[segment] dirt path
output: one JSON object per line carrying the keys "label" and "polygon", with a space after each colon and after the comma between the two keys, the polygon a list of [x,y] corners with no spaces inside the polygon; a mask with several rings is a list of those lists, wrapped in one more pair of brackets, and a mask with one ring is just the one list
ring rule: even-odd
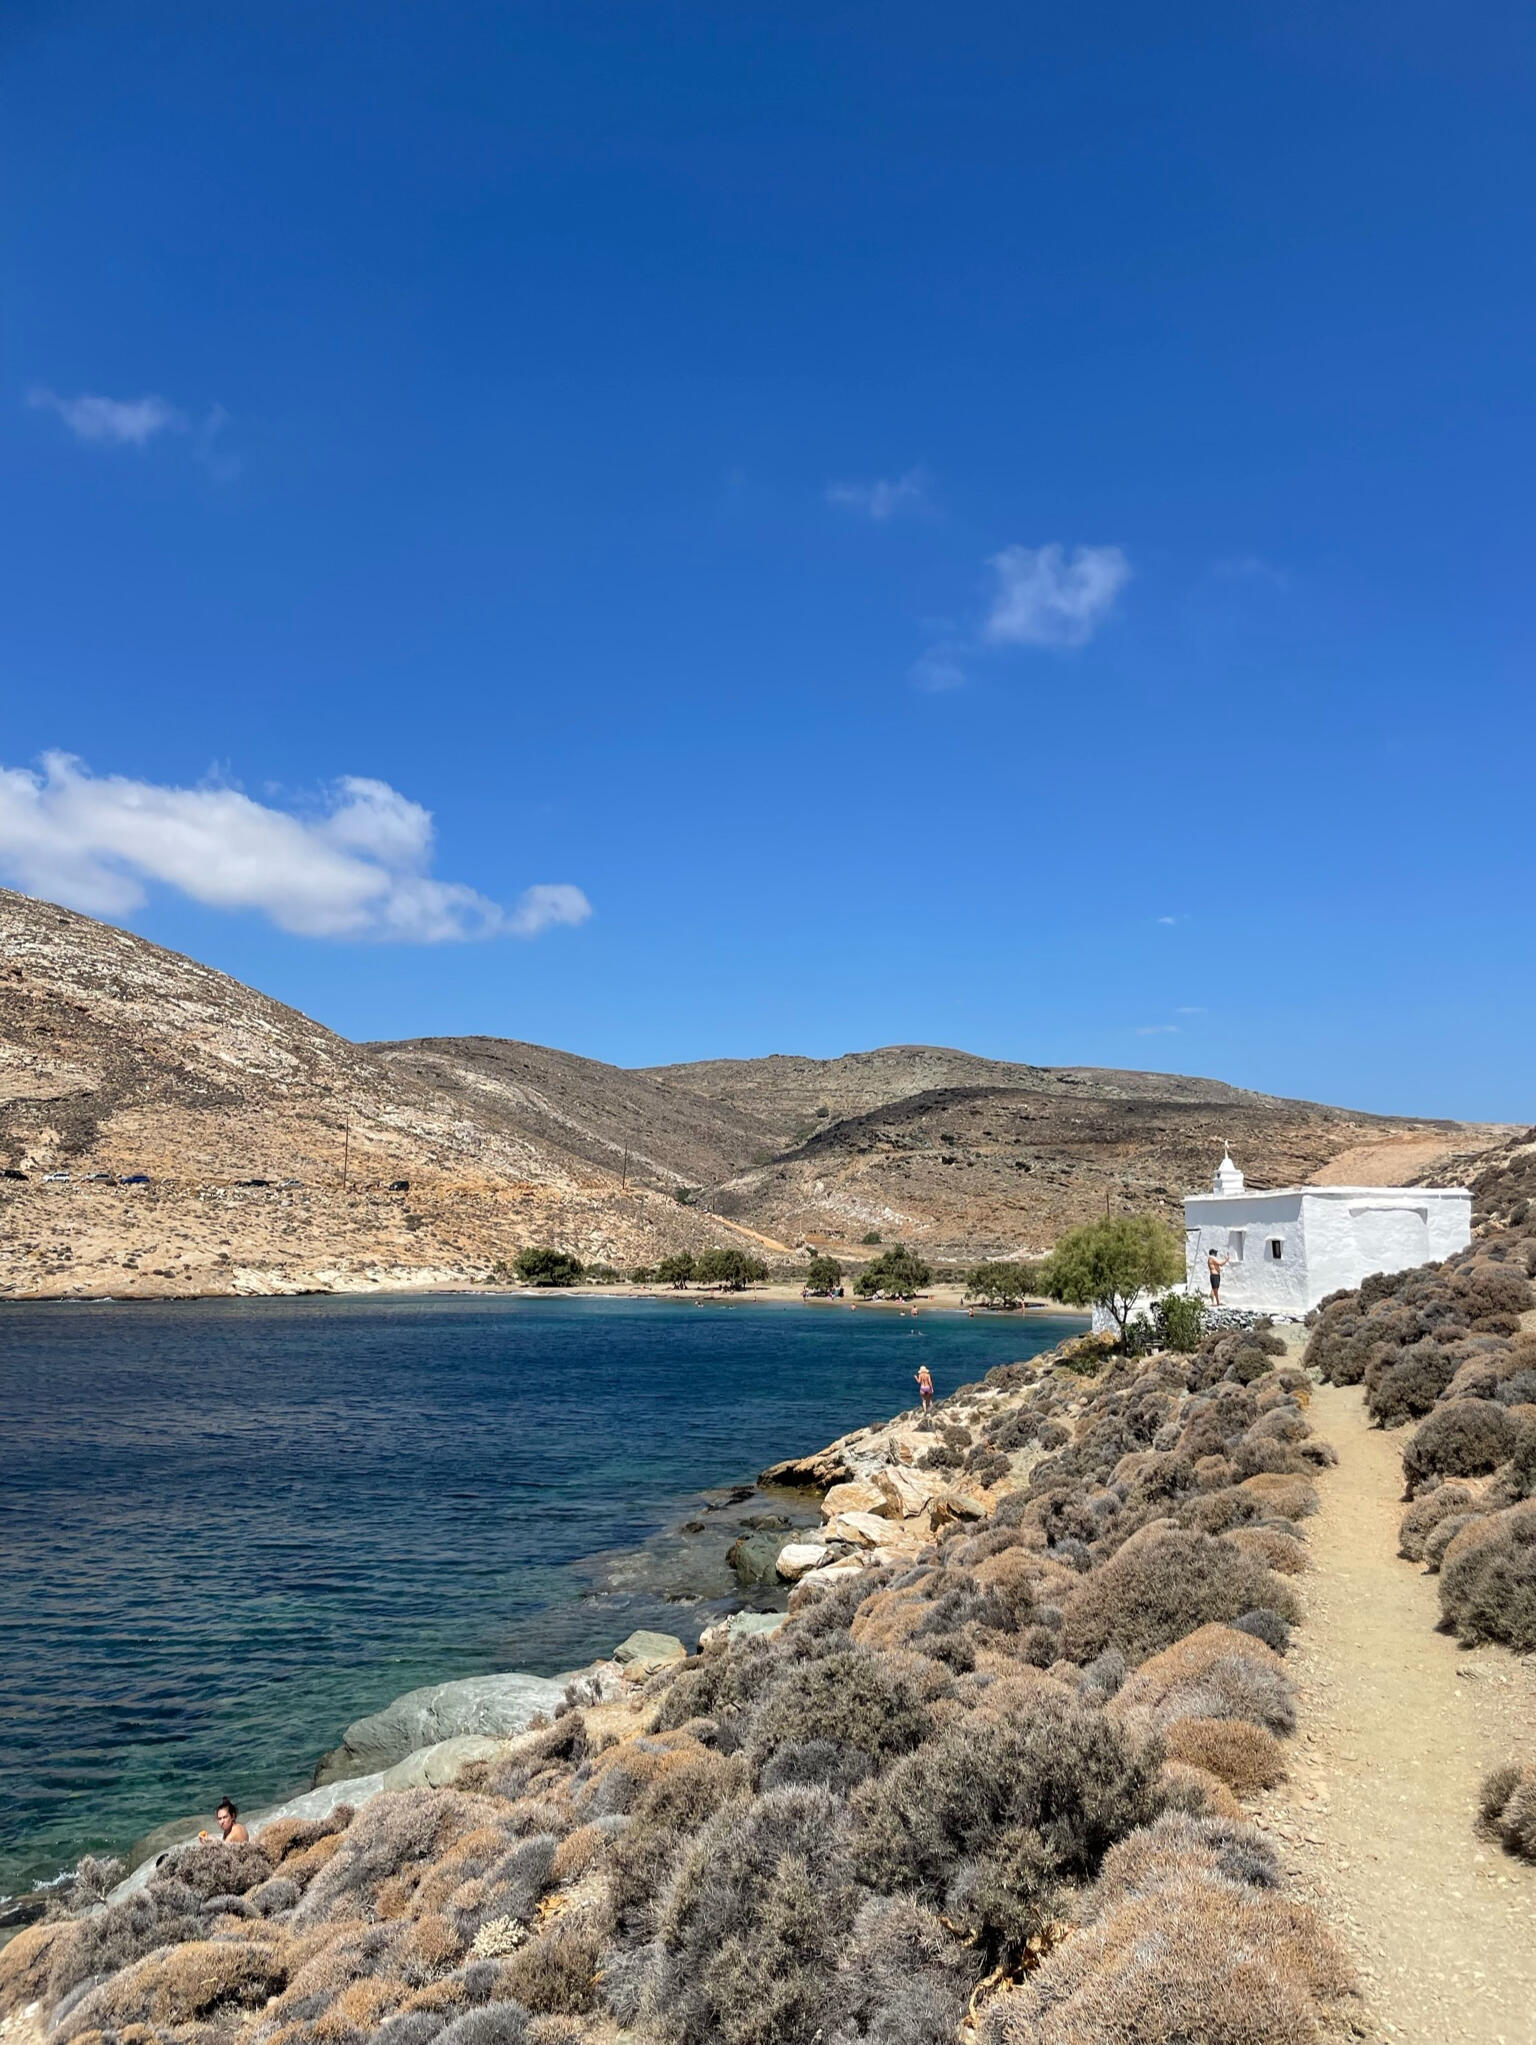
{"label": "dirt path", "polygon": [[1536,1661],[1490,1648],[1467,1653],[1436,1631],[1436,1580],[1396,1557],[1403,1434],[1383,1434],[1366,1424],[1360,1391],[1320,1387],[1309,1417],[1339,1453],[1340,1467],[1322,1480],[1322,1510],[1307,1528],[1314,1567],[1303,1581],[1309,1613],[1290,1654],[1303,1699],[1289,1782],[1266,1801],[1262,1820],[1286,1840],[1298,1882],[1354,1951],[1369,2009],[1385,2037],[1434,2045],[1536,2045],[1536,1867],[1515,1862],[1474,1832],[1476,1788],[1486,1768],[1517,1754],[1536,1755]]}

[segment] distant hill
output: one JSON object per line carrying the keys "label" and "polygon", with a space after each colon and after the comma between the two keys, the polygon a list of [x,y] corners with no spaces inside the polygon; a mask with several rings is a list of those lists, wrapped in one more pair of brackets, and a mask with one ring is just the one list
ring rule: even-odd
{"label": "distant hill", "polygon": [[771,1255],[821,1241],[852,1251],[872,1231],[956,1259],[1045,1248],[1063,1226],[1118,1205],[1175,1211],[1183,1191],[1204,1182],[1227,1139],[1255,1185],[1330,1173],[1418,1176],[1451,1157],[1465,1171],[1508,1131],[1380,1117],[1270,1097],[1197,1077],[1010,1064],[937,1047],[897,1046],[825,1060],[785,1056],[628,1070],[527,1043],[478,1037],[356,1044],[224,975],[93,919],[0,889],[0,1163],[27,1176],[0,1180],[0,1295],[277,1291],[476,1282],[527,1243],[552,1243],[625,1268],[677,1248],[753,1239]]}

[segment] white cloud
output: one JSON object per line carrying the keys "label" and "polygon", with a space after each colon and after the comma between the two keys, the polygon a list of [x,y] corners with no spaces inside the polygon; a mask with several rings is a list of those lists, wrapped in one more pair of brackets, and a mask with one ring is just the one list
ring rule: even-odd
{"label": "white cloud", "polygon": [[1156,1036],[1180,1033],[1178,1026],[1170,1024],[1149,1026],[1141,1026],[1137,1028],[1135,1033],[1140,1036]]}
{"label": "white cloud", "polygon": [[78,440],[90,444],[140,447],[164,431],[185,432],[188,423],[184,414],[157,395],[128,400],[118,400],[88,393],[67,400],[44,388],[34,388],[27,399],[32,408],[55,411]]}
{"label": "white cloud", "polygon": [[1176,1013],[1185,1016],[1197,1016],[1206,1014],[1207,1010],[1200,1006],[1181,1006],[1176,1009]]}
{"label": "white cloud", "polygon": [[909,669],[909,679],[916,688],[928,693],[944,693],[964,686],[967,678],[954,649],[942,645],[927,650]]}
{"label": "white cloud", "polygon": [[1162,926],[1176,926],[1186,918],[1175,914],[1163,914],[1155,918],[1156,923]]}
{"label": "white cloud", "polygon": [[928,476],[922,467],[918,465],[895,480],[878,479],[869,483],[829,482],[825,492],[827,503],[860,513],[877,522],[882,522],[904,512],[918,511],[927,503]]}
{"label": "white cloud", "polygon": [[1069,557],[1059,542],[1038,547],[1010,546],[988,560],[999,579],[984,634],[991,643],[1075,647],[1086,643],[1103,622],[1132,572],[1127,557],[1118,546],[1078,546]]}
{"label": "white cloud", "polygon": [[76,758],[56,752],[43,756],[41,772],[0,767],[0,871],[21,888],[93,914],[120,915],[144,903],[147,883],[164,884],[211,908],[261,912],[284,931],[310,937],[363,938],[429,943],[502,935],[531,937],[556,924],[580,924],[592,911],[582,891],[568,884],[532,886],[510,912],[465,885],[433,879],[429,873],[434,835],[431,813],[380,780],[347,776],[331,787],[313,813],[301,814],[260,803],[233,787],[173,788],[119,776],[94,777]]}

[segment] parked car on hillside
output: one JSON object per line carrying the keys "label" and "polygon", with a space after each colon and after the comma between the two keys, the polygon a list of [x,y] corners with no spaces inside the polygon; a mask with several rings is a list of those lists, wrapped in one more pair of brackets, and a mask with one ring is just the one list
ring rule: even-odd
{"label": "parked car on hillside", "polygon": [[56,1171],[44,1175],[43,1183],[71,1183],[71,1174],[63,1171]]}
{"label": "parked car on hillside", "polygon": [[27,1173],[16,1168],[4,1168],[0,1175],[7,1179],[25,1181],[29,1178]]}
{"label": "parked car on hillside", "polygon": [[410,1181],[406,1179],[399,1179],[389,1183],[387,1190],[394,1192],[407,1192],[410,1187]]}
{"label": "parked car on hillside", "polygon": [[244,1188],[268,1188],[273,1183],[265,1178],[249,1178],[234,1182],[237,1187]]}
{"label": "parked car on hillside", "polygon": [[136,1185],[146,1185],[151,1183],[149,1175],[142,1173],[123,1176],[118,1183],[125,1186]]}

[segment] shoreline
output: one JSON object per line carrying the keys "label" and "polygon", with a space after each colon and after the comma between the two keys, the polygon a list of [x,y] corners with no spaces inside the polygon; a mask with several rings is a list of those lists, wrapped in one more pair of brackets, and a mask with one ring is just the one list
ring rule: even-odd
{"label": "shoreline", "polygon": [[643,1300],[710,1305],[786,1304],[826,1310],[884,1311],[910,1315],[915,1311],[950,1312],[1026,1324],[1032,1315],[1089,1319],[1077,1309],[1034,1297],[1015,1308],[1000,1308],[966,1300],[964,1286],[936,1283],[910,1301],[805,1295],[792,1282],[768,1282],[736,1292],[636,1285],[625,1281],[610,1285],[553,1287],[483,1284],[371,1287],[356,1290],[322,1287],[275,1291],[154,1291],[116,1292],[76,1291],[0,1294],[0,1308],[51,1305],[165,1305],[272,1300],[402,1301],[420,1299]]}

